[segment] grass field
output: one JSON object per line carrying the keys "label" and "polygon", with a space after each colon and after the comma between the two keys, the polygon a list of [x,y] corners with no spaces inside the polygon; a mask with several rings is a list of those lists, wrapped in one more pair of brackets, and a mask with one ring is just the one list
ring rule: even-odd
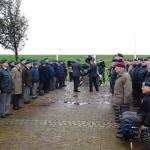
{"label": "grass field", "polygon": [[[58,58],[60,60],[62,60],[66,62],[69,60],[73,60],[73,61],[77,59],[80,59],[81,63],[84,63],[85,61],[85,57],[86,59],[87,55],[59,55]],[[48,57],[48,58],[52,60],[56,60],[56,55],[19,55],[19,59],[21,58],[32,59],[41,60]],[[100,60],[104,60],[106,65],[106,68],[109,68],[111,63],[112,57],[114,55],[97,55],[96,58],[97,63]],[[3,59],[11,60],[15,60],[15,59],[14,55],[0,55],[0,60]],[[132,55],[125,55],[124,58],[127,59],[132,59],[135,57]],[[137,57],[141,57],[144,58],[149,56],[147,55],[137,55]],[[107,81],[108,79],[108,77],[106,72],[105,71],[105,77]]]}
{"label": "grass field", "polygon": [[[58,56],[59,60],[64,60],[66,62],[69,60],[73,60],[80,59],[81,63],[84,63],[85,61],[85,57],[86,59],[87,55],[60,55]],[[47,57],[52,60],[56,60],[56,55],[19,55],[19,60],[20,58],[33,59],[40,60]],[[114,55],[98,55],[97,54],[96,59],[97,62],[102,59],[103,60],[105,61],[106,65],[106,67],[109,67],[110,65],[110,61],[111,63],[112,57]],[[11,60],[15,60],[15,59],[14,55],[0,55],[0,60],[3,59]],[[135,57],[132,55],[125,55],[125,57],[123,58],[128,59],[132,59]],[[141,57],[144,58],[149,56],[147,55],[137,55],[137,57]]]}

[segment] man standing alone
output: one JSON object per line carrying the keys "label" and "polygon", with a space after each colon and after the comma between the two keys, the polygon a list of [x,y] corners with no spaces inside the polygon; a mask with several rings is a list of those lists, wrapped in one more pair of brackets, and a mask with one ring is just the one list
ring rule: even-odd
{"label": "man standing alone", "polygon": [[72,64],[72,69],[73,73],[72,73],[74,84],[74,92],[80,92],[78,89],[80,76],[81,66],[80,62],[79,61],[81,60],[76,60],[76,62]]}
{"label": "man standing alone", "polygon": [[88,72],[89,80],[89,88],[90,88],[89,92],[93,92],[93,84],[94,84],[96,91],[100,91],[99,90],[97,82],[97,78],[96,80],[97,76],[97,66],[94,61],[95,60],[91,60],[90,63],[90,68]]}

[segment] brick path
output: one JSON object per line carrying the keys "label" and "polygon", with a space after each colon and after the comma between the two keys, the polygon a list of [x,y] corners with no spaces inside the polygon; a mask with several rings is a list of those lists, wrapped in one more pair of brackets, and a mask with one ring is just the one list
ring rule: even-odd
{"label": "brick path", "polygon": [[[129,150],[129,144],[125,142],[119,140],[115,138],[116,128],[119,125],[115,123],[114,113],[111,107],[110,100],[110,94],[108,88],[108,83],[104,86],[100,87],[100,92],[88,93],[88,87],[84,87],[84,86],[80,88],[81,92],[77,94],[73,93],[72,87],[72,83],[68,83],[66,88],[59,90],[53,91],[46,95],[35,100],[29,105],[23,105],[24,108],[17,112],[13,111],[14,115],[9,117],[5,119],[0,119],[0,150]],[[137,150],[143,150],[139,145],[135,149]],[[74,105],[75,101],[81,104],[79,105]],[[133,144],[136,146],[138,144]]]}

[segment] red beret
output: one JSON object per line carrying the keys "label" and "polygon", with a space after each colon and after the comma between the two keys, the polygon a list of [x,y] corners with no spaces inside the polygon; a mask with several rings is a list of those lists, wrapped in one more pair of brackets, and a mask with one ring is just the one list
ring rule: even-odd
{"label": "red beret", "polygon": [[124,62],[119,62],[117,63],[116,63],[115,67],[118,67],[125,68],[125,66]]}

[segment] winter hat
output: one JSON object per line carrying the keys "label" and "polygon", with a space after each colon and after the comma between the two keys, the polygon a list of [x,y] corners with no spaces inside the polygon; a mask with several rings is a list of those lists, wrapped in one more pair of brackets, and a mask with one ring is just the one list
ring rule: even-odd
{"label": "winter hat", "polygon": [[115,66],[116,67],[126,68],[125,67],[125,66],[124,62],[117,62]]}
{"label": "winter hat", "polygon": [[150,87],[150,82],[143,82],[143,86],[145,86]]}

